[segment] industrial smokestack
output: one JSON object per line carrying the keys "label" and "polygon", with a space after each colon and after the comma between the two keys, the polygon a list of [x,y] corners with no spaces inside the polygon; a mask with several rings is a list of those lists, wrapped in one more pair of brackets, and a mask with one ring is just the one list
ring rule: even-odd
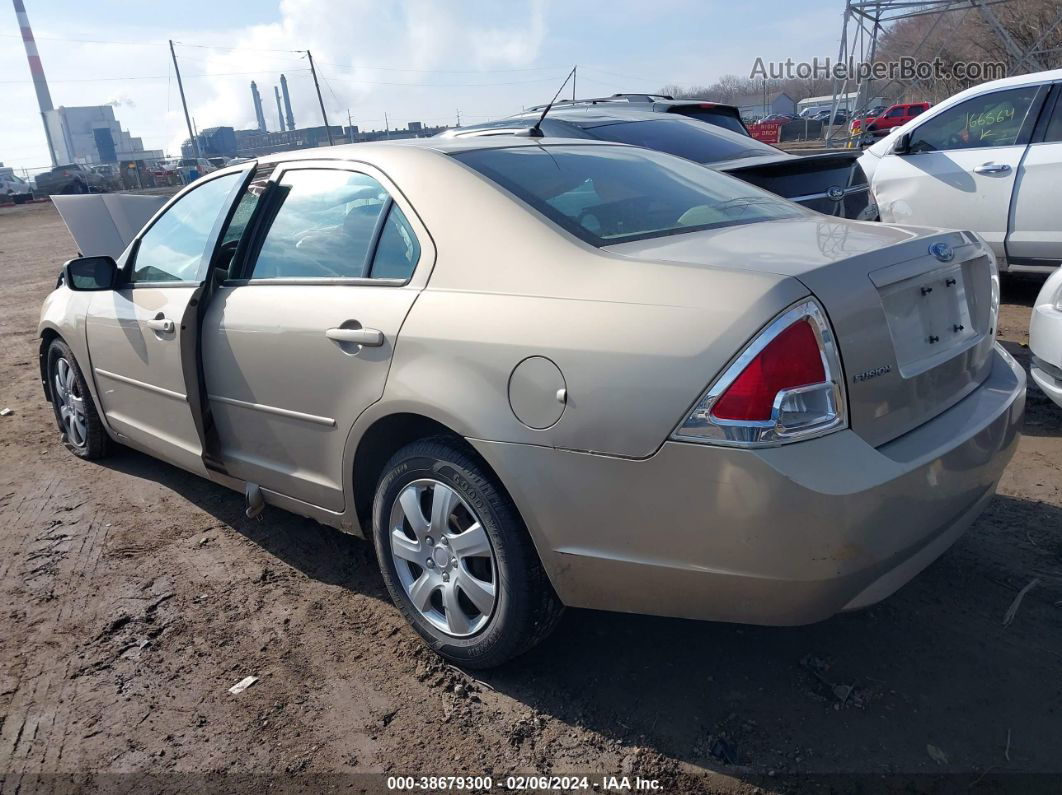
{"label": "industrial smokestack", "polygon": [[267,131],[260,94],[254,81],[251,81],[251,88],[252,98],[256,116],[256,120],[259,131],[263,132]]}
{"label": "industrial smokestack", "polygon": [[283,97],[286,116],[287,127],[289,131],[294,131],[295,126],[286,76],[282,74],[280,78],[281,89]]}
{"label": "industrial smokestack", "polygon": [[281,104],[281,98],[279,88],[274,86],[278,116],[279,128],[280,131],[284,131],[285,127]]}
{"label": "industrial smokestack", "polygon": [[22,0],[13,0],[13,3],[21,33],[34,85],[43,122],[51,160],[53,166],[58,165],[46,114],[54,109],[42,65],[23,2]]}

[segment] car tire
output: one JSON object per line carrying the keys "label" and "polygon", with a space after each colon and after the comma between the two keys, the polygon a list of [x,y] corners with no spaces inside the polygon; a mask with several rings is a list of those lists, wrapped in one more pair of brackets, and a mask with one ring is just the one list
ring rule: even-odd
{"label": "car tire", "polygon": [[102,424],[83,375],[68,345],[60,339],[55,339],[47,350],[48,387],[55,416],[65,446],[78,457],[90,460],[102,458],[110,452],[110,440]]}
{"label": "car tire", "polygon": [[[487,469],[456,439],[437,437],[412,443],[399,450],[385,465],[377,487],[373,507],[373,534],[382,576],[392,599],[409,623],[436,653],[465,668],[487,668],[497,666],[537,645],[554,629],[564,610],[545,573],[527,531],[513,503]],[[437,498],[454,507],[439,510],[444,520],[431,523]],[[484,591],[494,593],[489,614],[483,612]],[[454,561],[444,561],[449,549]],[[480,588],[489,581],[493,589]]]}

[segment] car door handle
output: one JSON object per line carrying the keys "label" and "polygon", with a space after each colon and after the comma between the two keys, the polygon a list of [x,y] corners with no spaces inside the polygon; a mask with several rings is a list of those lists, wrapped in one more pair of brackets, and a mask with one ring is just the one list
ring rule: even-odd
{"label": "car door handle", "polygon": [[168,334],[173,332],[175,328],[174,321],[163,318],[154,318],[146,321],[146,325],[153,330],[159,332]]}
{"label": "car door handle", "polygon": [[377,329],[365,328],[331,328],[326,331],[326,336],[333,341],[345,343],[351,343],[369,347],[381,347],[385,339],[383,333]]}
{"label": "car door handle", "polygon": [[991,174],[1006,173],[1010,171],[1011,169],[1010,165],[993,163],[989,162],[977,166],[973,169],[975,173],[982,174]]}

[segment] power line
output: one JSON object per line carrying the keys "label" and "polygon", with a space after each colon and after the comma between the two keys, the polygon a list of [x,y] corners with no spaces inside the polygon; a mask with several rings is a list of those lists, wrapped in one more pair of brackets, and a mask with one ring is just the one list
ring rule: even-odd
{"label": "power line", "polygon": [[[86,83],[133,80],[156,81],[169,80],[171,76],[167,75],[130,76],[116,77],[55,79],[49,78],[49,83]],[[308,68],[295,69],[260,70],[241,72],[211,73],[201,73],[184,75],[185,79],[236,76],[241,76],[298,72],[310,72]],[[3,80],[0,84],[23,84],[32,83],[32,80]]]}
{"label": "power line", "polygon": [[361,85],[396,86],[421,87],[425,88],[440,87],[483,87],[500,86],[523,85],[556,81],[556,76],[550,76],[530,80],[518,81],[463,83],[430,83],[408,82],[375,81],[356,79],[343,79],[334,77],[330,78],[333,82]]}
{"label": "power line", "polygon": [[337,67],[342,71],[353,72],[360,70],[388,71],[422,73],[465,73],[470,74],[498,72],[502,73],[552,70],[554,71],[567,68],[563,66],[545,66],[483,70],[469,69],[422,69],[398,67],[386,67],[380,66],[343,64],[318,61],[319,64]]}

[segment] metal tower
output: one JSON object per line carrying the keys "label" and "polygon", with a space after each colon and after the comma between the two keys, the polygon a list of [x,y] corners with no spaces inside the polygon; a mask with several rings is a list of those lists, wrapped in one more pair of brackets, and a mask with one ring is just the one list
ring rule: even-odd
{"label": "metal tower", "polygon": [[287,129],[294,132],[295,126],[286,76],[281,73],[280,82],[281,90],[283,98],[286,116]]}
{"label": "metal tower", "polygon": [[21,33],[44,127],[52,166],[58,165],[46,114],[54,110],[49,90],[39,55],[23,2],[22,0],[13,0],[13,3]]}
{"label": "metal tower", "polygon": [[253,80],[250,85],[258,130],[265,133],[267,130],[260,93],[255,82]]}
{"label": "metal tower", "polygon": [[[992,7],[1012,0],[846,0],[838,58],[838,64],[874,62],[879,38],[887,26],[902,19],[931,15],[936,17],[910,56],[924,60],[933,60],[941,52],[923,52],[922,48],[945,19],[956,26],[970,11],[980,14],[1008,53],[1008,74],[1014,75],[1047,68],[1041,56],[1047,54],[1042,45],[1062,22],[1062,3],[1055,21],[1044,29],[1038,41],[1027,49],[1022,49],[1001,24]],[[832,113],[836,114],[842,97],[853,91],[857,93],[855,108],[864,108],[874,91],[883,92],[897,80],[887,81],[874,88],[872,78],[848,77],[842,80],[834,79]],[[847,133],[835,135],[831,127],[826,139],[826,146],[848,140]],[[913,85],[921,82],[914,78]]]}

